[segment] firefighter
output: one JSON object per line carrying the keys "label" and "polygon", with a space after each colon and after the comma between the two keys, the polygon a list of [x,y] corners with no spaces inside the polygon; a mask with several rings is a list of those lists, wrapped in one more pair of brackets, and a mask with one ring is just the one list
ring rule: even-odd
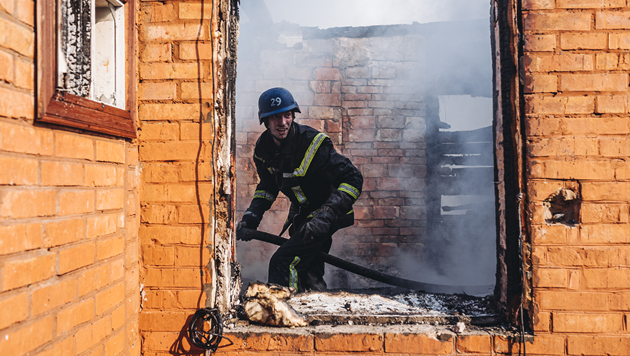
{"label": "firefighter", "polygon": [[289,91],[283,88],[272,88],[262,93],[258,102],[259,123],[265,125],[266,129],[257,140],[253,157],[260,180],[251,203],[236,228],[237,240],[249,240],[242,228],[257,229],[264,214],[272,205],[280,191],[292,202],[281,234],[288,229],[291,238],[274,253],[269,263],[268,282],[295,288],[297,292],[312,290],[320,291],[327,289],[324,280],[324,262],[317,257],[317,251],[328,253],[332,243],[332,235],[339,229],[353,225],[354,217],[352,206],[360,196],[363,182],[362,175],[349,159],[337,152],[328,136],[308,126],[294,122],[296,112],[300,113],[299,106]]}

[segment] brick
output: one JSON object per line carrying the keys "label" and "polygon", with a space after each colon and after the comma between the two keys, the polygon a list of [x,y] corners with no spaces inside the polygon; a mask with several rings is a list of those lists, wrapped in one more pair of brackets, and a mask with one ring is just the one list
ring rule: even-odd
{"label": "brick", "polygon": [[[165,143],[145,143],[141,144],[139,154],[140,152],[140,158],[144,161],[195,161],[200,145],[198,142],[169,142]],[[201,144],[202,152],[201,156],[205,157],[207,149],[207,145],[205,144]]]}
{"label": "brick", "polygon": [[604,289],[608,290],[613,289],[623,289],[626,284],[630,281],[630,270],[624,268],[610,269],[598,268],[600,269],[584,269],[582,272],[582,279],[584,287],[591,290]]}
{"label": "brick", "polygon": [[443,338],[437,339],[435,335],[423,334],[386,333],[385,335],[384,348],[386,353],[424,354],[439,355],[448,355],[453,352],[454,342],[453,334],[443,334]]}
{"label": "brick", "polygon": [[141,104],[139,110],[139,115],[142,119],[142,121],[159,120],[175,120],[180,119],[183,117],[199,117],[199,104]]}
{"label": "brick", "polygon": [[539,312],[534,314],[533,329],[537,332],[546,332],[550,331],[550,323],[551,313],[547,312]]}
{"label": "brick", "polygon": [[181,99],[186,99],[199,100],[200,97],[209,101],[213,100],[214,94],[213,95],[214,89],[212,83],[202,83],[184,82],[180,84],[181,88]]}
{"label": "brick", "polygon": [[55,132],[55,157],[74,158],[92,160],[94,159],[94,142],[92,139],[84,137],[78,135]]}
{"label": "brick", "polygon": [[42,246],[47,248],[54,247],[78,241],[85,238],[85,220],[81,218],[82,219],[74,219],[48,223],[44,224],[45,233]]}
{"label": "brick", "polygon": [[542,288],[566,288],[568,285],[568,270],[564,269],[544,269],[540,268],[534,275],[534,286]]}
{"label": "brick", "polygon": [[174,4],[170,3],[163,4],[158,2],[153,2],[151,3],[144,3],[143,10],[146,15],[143,20],[149,23],[154,22],[170,22],[177,19],[176,12],[174,9]]}
{"label": "brick", "polygon": [[472,335],[458,335],[455,347],[458,353],[488,353],[492,352],[492,337],[489,335],[478,335],[474,334]]}
{"label": "brick", "polygon": [[331,93],[331,84],[330,80],[318,80],[316,81],[311,81],[309,82],[309,86],[313,92],[318,93]]}
{"label": "brick", "polygon": [[595,111],[594,97],[580,96],[562,97],[558,96],[552,97],[526,96],[526,109],[528,113],[539,114],[589,114]]}
{"label": "brick", "polygon": [[158,286],[162,288],[169,287],[188,287],[197,288],[201,283],[201,278],[199,269],[162,269],[164,270],[148,268],[146,273],[145,282],[147,286]]}
{"label": "brick", "polygon": [[605,139],[599,139],[600,151],[600,155],[604,157],[618,157],[622,158],[626,157],[630,155],[630,147],[628,147],[629,141],[625,138],[609,138]]}
{"label": "brick", "polygon": [[[145,45],[141,52],[141,56],[140,58],[142,62],[164,62],[172,60],[171,48],[171,44],[163,43],[165,44],[160,43],[156,44],[149,44]],[[172,3],[168,5],[172,7]],[[185,59],[181,57],[181,55],[180,58]]]}
{"label": "brick", "polygon": [[209,60],[213,58],[212,53],[212,43],[198,43],[184,42],[179,44],[179,58],[183,60],[195,60],[199,59],[204,60]]}
{"label": "brick", "polygon": [[123,302],[125,297],[124,292],[124,283],[121,282],[113,287],[102,292],[96,295],[96,311],[97,315],[101,315],[115,306]]}
{"label": "brick", "polygon": [[[174,264],[177,266],[186,267],[193,267],[201,265],[207,265],[210,261],[210,256],[204,249],[201,253],[199,247],[193,247],[175,246]],[[202,261],[200,261],[200,252],[202,255]]]}
{"label": "brick", "polygon": [[[152,63],[150,64],[146,64],[140,65],[139,71],[141,80],[150,79],[195,79],[200,75],[199,72],[200,69],[197,63]],[[201,68],[201,73],[203,73],[203,68]]]}
{"label": "brick", "polygon": [[[30,62],[19,60],[15,60],[15,85],[19,88],[30,90],[34,89],[35,82],[34,77],[34,65]],[[25,2],[27,0],[21,0]]]}
{"label": "brick", "polygon": [[584,244],[595,244],[618,243],[627,243],[630,238],[630,229],[630,225],[622,224],[624,225],[614,224],[599,224],[597,225],[584,225],[581,230],[580,237],[580,242]]}
{"label": "brick", "polygon": [[565,161],[539,161],[535,160],[530,162],[528,168],[532,177],[538,178],[555,179],[604,179],[613,180],[614,171],[610,170],[609,164],[605,162],[578,160],[573,159]]}
{"label": "brick", "polygon": [[41,162],[41,181],[43,186],[80,186],[84,184],[84,172],[83,165],[81,164],[66,162]]}
{"label": "brick", "polygon": [[38,160],[33,159],[10,157],[0,157],[0,167],[2,167],[2,171],[0,171],[0,185],[33,185],[38,183]]}
{"label": "brick", "polygon": [[147,241],[155,240],[155,242],[161,245],[184,244],[193,245],[197,245],[201,244],[201,227],[167,226],[141,226],[139,230],[140,238]]}
{"label": "brick", "polygon": [[103,210],[122,209],[124,206],[124,189],[105,189],[103,190],[98,190],[96,193],[96,210]]}
{"label": "brick", "polygon": [[557,87],[558,77],[555,75],[528,75],[525,79],[525,93],[534,93],[553,92],[557,92],[558,86]]}
{"label": "brick", "polygon": [[569,335],[567,338],[567,352],[571,355],[603,355],[620,356],[627,355],[630,348],[630,337],[623,335],[616,336],[598,335]]}
{"label": "brick", "polygon": [[[0,124],[0,136],[2,139],[0,142],[0,150],[14,152],[48,156],[52,155],[53,151],[53,136],[52,132],[46,130],[23,126]],[[14,95],[10,93],[6,93],[4,89],[0,89],[0,97],[4,97],[2,103],[11,103],[10,107],[20,107],[20,100],[13,97]],[[10,114],[10,110],[3,108],[3,104],[0,103],[0,112]]]}
{"label": "brick", "polygon": [[[528,354],[560,355],[564,355],[564,345],[565,343],[564,336],[556,335],[536,335],[532,343],[531,341],[527,341],[526,349]],[[494,336],[495,353],[518,354],[523,348],[517,340],[502,336],[497,336]]]}
{"label": "brick", "polygon": [[95,187],[102,187],[113,186],[117,184],[117,170],[115,166],[105,165],[85,165],[85,185]]}
{"label": "brick", "polygon": [[624,74],[566,74],[561,75],[560,88],[561,91],[626,91],[628,84],[628,75]]}
{"label": "brick", "polygon": [[143,202],[158,202],[162,201],[167,202],[187,202],[191,203],[196,201],[197,197],[196,190],[194,185],[170,184],[166,184],[164,185],[146,185],[142,192],[141,198]]}
{"label": "brick", "polygon": [[60,275],[89,265],[94,263],[95,259],[95,243],[88,243],[82,245],[64,249],[59,252],[59,265],[58,272]]}
{"label": "brick", "polygon": [[176,94],[177,88],[176,83],[164,82],[166,83],[148,83],[144,82],[138,84],[138,98],[141,100],[172,100],[176,98]]}
{"label": "brick", "polygon": [[43,243],[42,228],[41,224],[37,223],[31,224],[7,225],[0,226],[0,236],[3,236],[0,240],[0,255],[4,255],[36,249],[42,246]]}
{"label": "brick", "polygon": [[[0,46],[13,50],[27,57],[32,58],[34,57],[34,53],[35,37],[33,31],[15,23],[9,22],[5,17],[0,20]],[[5,99],[7,97],[1,96]]]}
{"label": "brick", "polygon": [[522,8],[525,10],[533,10],[550,9],[554,9],[555,5],[553,0],[524,0],[523,3]]}
{"label": "brick", "polygon": [[104,240],[97,241],[97,260],[101,260],[122,254],[124,249],[124,240],[123,236],[119,236],[121,237],[117,237]]}
{"label": "brick", "polygon": [[604,200],[611,201],[619,201],[624,202],[630,200],[630,182],[585,182],[582,187],[582,196],[584,201],[599,201]]}
{"label": "brick", "polygon": [[143,350],[148,351],[163,351],[164,355],[168,353],[172,345],[177,342],[183,350],[187,350],[187,352],[194,354],[203,353],[203,351],[191,345],[187,337],[181,338],[179,330],[178,332],[155,332],[143,334],[144,341],[143,344]]}
{"label": "brick", "polygon": [[179,220],[178,211],[176,207],[172,205],[162,205],[149,204],[141,207],[141,213],[140,218],[141,222],[145,223],[156,224],[170,224],[175,223]]}
{"label": "brick", "polygon": [[[141,129],[138,134],[139,138],[143,141],[155,140],[166,141],[178,140],[179,136],[179,125],[175,123],[144,123]],[[192,125],[200,125],[198,124],[189,124]]]}
{"label": "brick", "polygon": [[[179,137],[182,141],[187,140],[197,140],[195,141],[203,140],[207,142],[212,141],[213,135],[212,129],[209,124],[189,123],[181,123],[181,132]],[[200,165],[201,169],[205,168],[205,165]],[[200,135],[200,130],[201,132],[201,138]]]}
{"label": "brick", "polygon": [[78,287],[78,295],[82,296],[91,292],[102,288],[109,284],[111,280],[111,265],[108,264],[93,268],[92,268],[83,272],[77,277]]}
{"label": "brick", "polygon": [[[5,116],[16,118],[34,119],[34,100],[31,95],[16,91],[3,88],[0,88],[0,96],[4,98],[0,103],[0,112]],[[19,143],[3,143],[2,147],[8,147],[12,149],[17,146],[22,147],[23,145]],[[28,150],[36,150],[41,149],[41,147],[35,146],[36,147],[24,148]],[[1,30],[1,23],[0,28]]]}
{"label": "brick", "polygon": [[560,38],[560,45],[562,49],[567,50],[575,50],[577,49],[582,50],[586,50],[605,49],[608,43],[608,34],[604,33],[592,33],[586,32],[584,33],[563,33]]}
{"label": "brick", "polygon": [[105,317],[98,320],[84,327],[76,332],[76,352],[79,353],[83,352],[88,349],[105,339],[112,331],[111,320],[109,317]]}
{"label": "brick", "polygon": [[543,291],[539,291],[535,293],[535,297],[541,309],[544,310],[593,311],[606,311],[608,303],[607,295],[604,293],[567,292]]}
{"label": "brick", "polygon": [[[630,49],[630,36],[626,33],[611,33],[609,39],[609,45],[610,49]],[[612,58],[618,58],[618,54],[600,54],[602,55],[606,55],[615,56]]]}
{"label": "brick", "polygon": [[48,311],[57,307],[73,301],[76,296],[77,290],[77,280],[71,279],[56,283],[52,285],[36,290],[32,293],[32,312],[34,316]]}
{"label": "brick", "polygon": [[583,203],[581,207],[580,221],[584,223],[612,223],[627,222],[628,214],[628,205],[596,204],[589,204]]}
{"label": "brick", "polygon": [[70,306],[59,312],[57,316],[57,333],[62,334],[70,330],[76,326],[91,320],[94,316],[94,299],[89,299],[82,302]]}
{"label": "brick", "polygon": [[609,95],[604,96],[597,96],[596,100],[597,106],[596,112],[601,113],[618,114],[627,113],[629,110],[629,96]]}
{"label": "brick", "polygon": [[55,272],[55,255],[50,253],[47,254],[25,259],[9,261],[5,263],[2,270],[3,282],[3,286],[2,290],[5,291],[17,288],[45,280],[53,276]]}
{"label": "brick", "polygon": [[586,31],[590,30],[591,20],[591,13],[569,13],[565,12],[559,13],[552,13],[532,12],[530,13],[524,13],[523,15],[524,31],[531,31],[541,32],[548,31]]}
{"label": "brick", "polygon": [[96,160],[99,161],[119,163],[125,163],[125,147],[123,142],[101,141],[96,141]]}
{"label": "brick", "polygon": [[[190,23],[170,24],[146,24],[141,28],[139,38],[141,41],[160,42],[185,41],[203,40],[207,38],[207,28],[204,24],[200,29],[198,22],[188,22]],[[200,6],[196,4],[189,4],[192,5]]]}
{"label": "brick", "polygon": [[184,3],[179,5],[179,19],[201,19],[203,14],[203,19],[210,19],[212,12],[212,4],[204,4],[202,9],[202,4],[196,3]]}
{"label": "brick", "polygon": [[124,305],[121,305],[121,306],[114,310],[111,314],[111,319],[112,327],[115,331],[123,326],[124,326],[126,320],[125,319],[125,309]]}
{"label": "brick", "polygon": [[8,14],[13,14],[15,9],[15,3],[14,1],[6,0],[0,0],[0,9],[4,9]]}
{"label": "brick", "polygon": [[0,68],[0,80],[3,80],[7,82],[12,83],[14,78],[14,56],[8,53],[4,52],[0,52],[0,61],[6,65]]}
{"label": "brick", "polygon": [[0,342],[0,354],[5,355],[23,355],[39,347],[53,339],[53,317],[49,316],[29,324],[21,328],[11,330],[4,338],[3,342]]}
{"label": "brick", "polygon": [[90,190],[83,191],[62,191],[59,195],[59,215],[63,216],[94,212],[94,206],[95,192]]}
{"label": "brick", "polygon": [[316,334],[314,339],[315,341],[315,349],[319,352],[377,352],[383,350],[383,336],[378,334],[346,334],[342,333],[336,334],[325,334]]}
{"label": "brick", "polygon": [[588,54],[580,54],[564,53],[559,55],[535,54],[530,54],[525,57],[524,64],[524,70],[531,72],[547,72],[570,71],[592,71],[594,68],[594,59],[592,55]]}
{"label": "brick", "polygon": [[187,320],[190,315],[190,312],[174,312],[160,311],[158,312],[144,312],[140,314],[139,322],[139,326],[142,330],[161,331],[179,331],[178,325],[183,325],[187,323]]}
{"label": "brick", "polygon": [[107,341],[104,346],[105,350],[105,355],[117,355],[121,354],[125,347],[125,334],[122,332],[118,332],[118,334]]}
{"label": "brick", "polygon": [[615,7],[624,7],[626,4],[625,0],[562,0],[557,0],[556,7],[559,8],[588,8],[597,9]]}
{"label": "brick", "polygon": [[55,191],[37,191],[15,190],[4,193],[0,205],[0,217],[7,218],[16,218],[14,219],[43,216],[51,216],[55,214]]}
{"label": "brick", "polygon": [[532,157],[542,157],[583,156],[597,156],[599,152],[598,147],[598,140],[593,138],[577,138],[570,137],[566,138],[545,139],[537,140],[532,140],[529,145],[528,150],[528,154]]}
{"label": "brick", "polygon": [[316,80],[321,81],[337,81],[341,79],[341,74],[338,68],[318,68],[316,71]]}
{"label": "brick", "polygon": [[626,11],[600,11],[595,13],[595,29],[630,29],[630,12]]}
{"label": "brick", "polygon": [[0,314],[0,330],[8,327],[16,323],[26,320],[29,315],[29,304],[28,297],[27,293],[23,293],[0,300],[0,308],[6,312]]}
{"label": "brick", "polygon": [[334,118],[334,108],[326,106],[322,107],[323,106],[311,106],[308,110],[308,114],[309,118],[314,119],[330,119]]}

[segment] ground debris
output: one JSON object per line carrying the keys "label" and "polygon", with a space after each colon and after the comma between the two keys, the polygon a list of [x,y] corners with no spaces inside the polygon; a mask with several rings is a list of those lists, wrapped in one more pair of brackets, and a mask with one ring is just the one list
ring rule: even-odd
{"label": "ground debris", "polygon": [[292,292],[289,288],[273,285],[267,285],[261,282],[250,283],[245,295],[244,311],[249,321],[270,326],[292,327],[301,326],[307,326],[308,322],[297,313],[285,300],[291,296]]}

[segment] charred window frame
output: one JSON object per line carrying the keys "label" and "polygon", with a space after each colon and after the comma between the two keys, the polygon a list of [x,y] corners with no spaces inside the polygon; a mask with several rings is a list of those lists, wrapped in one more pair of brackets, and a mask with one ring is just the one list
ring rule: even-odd
{"label": "charred window frame", "polygon": [[524,145],[525,133],[525,120],[523,106],[523,89],[520,66],[520,60],[523,54],[522,25],[520,1],[510,0],[492,0],[491,26],[492,32],[492,50],[494,86],[494,118],[495,184],[497,231],[497,284],[495,290],[495,298],[499,307],[510,322],[531,330],[533,310],[532,306],[530,244],[525,208],[527,203]]}
{"label": "charred window frame", "polygon": [[[136,130],[133,118],[135,114],[135,86],[133,82],[135,62],[134,56],[134,0],[44,0],[37,3],[37,121],[92,131],[127,138],[136,138]],[[97,67],[97,60],[107,63],[105,71]],[[111,58],[115,63],[109,66]],[[102,48],[107,48],[104,54]]]}

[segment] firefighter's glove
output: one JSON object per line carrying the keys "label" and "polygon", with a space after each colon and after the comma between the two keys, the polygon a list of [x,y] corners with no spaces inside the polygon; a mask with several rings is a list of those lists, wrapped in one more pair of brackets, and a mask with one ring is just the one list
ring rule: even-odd
{"label": "firefighter's glove", "polygon": [[320,209],[310,221],[306,223],[302,229],[303,236],[301,241],[305,244],[318,239],[327,235],[329,232],[333,223],[335,222],[337,218],[335,213],[327,206],[323,206]]}
{"label": "firefighter's glove", "polygon": [[243,217],[241,221],[237,224],[236,231],[236,236],[237,240],[248,241],[253,238],[243,229],[251,229],[256,230],[259,225],[260,221],[254,214],[250,212],[246,212]]}
{"label": "firefighter's glove", "polygon": [[308,243],[313,240],[317,239],[330,234],[333,226],[341,216],[348,213],[352,209],[353,200],[349,195],[338,190],[334,189],[331,193],[328,199],[314,215],[314,217],[307,223],[303,226],[303,243]]}

